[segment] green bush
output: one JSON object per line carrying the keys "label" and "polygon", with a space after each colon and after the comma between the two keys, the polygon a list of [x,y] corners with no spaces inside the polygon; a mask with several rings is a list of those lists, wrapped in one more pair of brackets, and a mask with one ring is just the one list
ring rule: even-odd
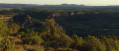
{"label": "green bush", "polygon": [[5,23],[0,20],[0,35],[5,36],[7,35],[8,29],[8,28]]}
{"label": "green bush", "polygon": [[74,34],[72,37],[73,41],[74,40],[71,46],[72,48],[80,50],[83,48],[81,48],[84,42],[85,41],[81,38],[83,37],[78,37],[78,36]]}
{"label": "green bush", "polygon": [[9,33],[12,34],[17,33],[19,29],[20,26],[15,23],[9,23],[8,28],[9,26]]}
{"label": "green bush", "polygon": [[57,48],[69,48],[73,41],[70,37],[64,34],[63,33],[62,37],[61,37],[54,41],[53,45],[55,45],[52,47]]}
{"label": "green bush", "polygon": [[36,45],[40,45],[43,40],[41,39],[37,32],[33,31],[30,32],[22,34],[22,39],[24,44]]}
{"label": "green bush", "polygon": [[5,39],[1,40],[0,46],[2,47],[3,51],[13,51],[14,49],[15,43],[7,38],[3,38]]}
{"label": "green bush", "polygon": [[88,37],[83,46],[83,50],[81,51],[106,51],[105,45],[101,43],[103,42],[99,41],[101,40],[93,36],[88,36]]}
{"label": "green bush", "polygon": [[106,51],[119,51],[119,40],[111,38],[103,37],[102,41],[103,39],[102,43],[103,41],[106,46]]}

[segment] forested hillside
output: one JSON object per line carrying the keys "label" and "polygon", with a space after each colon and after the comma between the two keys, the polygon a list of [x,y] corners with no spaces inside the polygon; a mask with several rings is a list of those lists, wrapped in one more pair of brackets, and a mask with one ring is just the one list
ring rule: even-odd
{"label": "forested hillside", "polygon": [[0,51],[119,51],[119,36],[118,38],[119,30],[119,10],[59,10],[41,9],[10,9],[6,10],[0,10]]}
{"label": "forested hillside", "polygon": [[119,17],[118,13],[119,15],[119,10],[57,10],[41,9],[12,9],[8,10],[0,11],[1,15],[1,16],[0,20],[1,19],[4,21],[8,21],[9,19],[19,25],[22,26],[28,27],[32,29],[38,29],[40,24],[38,23],[47,19],[54,18],[56,22],[57,23],[65,29],[65,31],[69,36],[73,36],[71,35],[76,34],[80,36],[95,35],[93,36],[104,35],[118,35],[119,31],[118,33],[119,22],[118,17]]}

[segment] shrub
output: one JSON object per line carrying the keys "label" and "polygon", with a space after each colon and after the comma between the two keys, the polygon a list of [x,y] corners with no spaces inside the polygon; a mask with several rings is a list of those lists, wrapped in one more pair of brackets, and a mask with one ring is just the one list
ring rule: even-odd
{"label": "shrub", "polygon": [[77,35],[73,35],[72,38],[74,40],[71,46],[72,48],[80,50],[81,49],[83,48],[81,48],[84,42],[85,41],[81,38],[83,37],[78,37]]}
{"label": "shrub", "polygon": [[115,39],[115,40],[112,38],[103,37],[102,41],[103,40],[102,42],[106,45],[106,51],[119,51],[119,41]]}
{"label": "shrub", "polygon": [[5,36],[7,35],[8,29],[8,28],[5,23],[0,20],[0,35]]}
{"label": "shrub", "polygon": [[19,25],[18,25],[15,23],[9,23],[8,28],[9,26],[9,33],[12,34],[17,33],[19,29]]}
{"label": "shrub", "polygon": [[22,39],[24,44],[36,45],[40,45],[43,40],[39,37],[41,36],[38,36],[38,33],[33,31],[30,32],[22,34]]}
{"label": "shrub", "polygon": [[83,46],[84,49],[81,51],[106,51],[105,45],[101,43],[103,42],[99,41],[101,40],[93,36],[88,36],[88,37]]}
{"label": "shrub", "polygon": [[55,40],[53,44],[54,46],[52,47],[57,48],[69,48],[73,40],[68,36],[66,34],[62,34],[62,36],[56,40]]}
{"label": "shrub", "polygon": [[14,49],[15,43],[7,38],[3,38],[5,39],[1,40],[1,42],[0,46],[2,47],[3,51],[13,51]]}

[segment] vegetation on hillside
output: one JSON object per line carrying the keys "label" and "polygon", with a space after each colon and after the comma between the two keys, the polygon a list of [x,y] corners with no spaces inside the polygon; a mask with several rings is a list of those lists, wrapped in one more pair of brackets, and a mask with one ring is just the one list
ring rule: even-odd
{"label": "vegetation on hillside", "polygon": [[[17,24],[13,23],[11,25],[7,26],[7,24],[3,23],[5,22],[0,21],[0,32],[1,30],[0,34],[1,33],[0,37],[1,35],[0,46],[1,50],[6,51],[14,51],[16,46],[18,46],[18,45],[17,41],[15,41],[9,37],[15,36],[13,37],[17,37],[18,34],[21,35],[21,38],[18,38],[22,40],[22,43],[19,45],[27,46],[25,45],[29,46],[28,45],[32,47],[35,46],[39,47],[39,50],[35,48],[28,48],[27,50],[31,51],[30,50],[36,51],[35,50],[39,51],[40,50],[40,46],[44,47],[42,51],[46,50],[45,51],[51,50],[54,51],[54,50],[58,50],[62,51],[60,50],[75,51],[119,51],[119,41],[118,37],[114,36],[97,36],[99,37],[94,36],[90,36],[90,35],[87,37],[80,37],[75,34],[72,37],[68,36],[62,28],[62,27],[57,24],[52,17],[51,19],[47,19],[43,22],[40,24],[44,25],[36,31],[28,28],[26,27],[22,27],[22,25],[19,29],[18,27],[19,27]],[[9,29],[10,31],[10,32],[8,31]],[[9,27],[11,28],[8,28]],[[15,27],[17,28],[14,28]]]}
{"label": "vegetation on hillside", "polygon": [[[77,11],[75,10],[71,11],[57,10],[59,11],[53,10],[45,10],[33,9],[35,10],[29,9],[11,9],[13,10],[1,11],[0,10],[0,14],[1,14],[4,16],[10,16],[8,15],[14,16],[7,21],[4,21],[0,20],[0,51],[119,51],[119,45],[118,28],[118,11],[106,10],[105,11],[99,10],[98,11],[94,10],[93,11],[89,10],[86,11],[82,10],[76,10],[81,13],[79,15],[73,14],[70,13],[75,12]],[[112,29],[110,30],[105,32],[101,29]],[[101,34],[98,30],[104,33],[106,34]],[[56,16],[52,17],[52,14]],[[80,33],[76,32],[78,31],[82,33]],[[104,16],[108,16],[108,18],[106,17]],[[68,15],[63,15],[66,14]],[[102,21],[104,22],[99,22]],[[83,30],[85,29],[86,31]],[[83,33],[81,32],[84,31]],[[100,34],[95,34],[98,33]],[[113,16],[113,20],[112,18]],[[73,34],[72,32],[73,30]],[[10,13],[12,14],[9,14]],[[67,14],[68,13],[70,14]],[[59,15],[61,16],[58,16]],[[88,17],[89,16],[91,17]],[[98,22],[95,22],[96,21]],[[102,23],[104,24],[101,24]],[[89,33],[91,34],[88,34]]]}

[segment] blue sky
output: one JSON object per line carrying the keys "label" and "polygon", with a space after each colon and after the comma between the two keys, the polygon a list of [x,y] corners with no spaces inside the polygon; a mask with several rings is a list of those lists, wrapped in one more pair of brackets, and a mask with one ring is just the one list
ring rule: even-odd
{"label": "blue sky", "polygon": [[119,5],[119,0],[0,0],[0,3],[15,3],[28,4],[48,4],[52,5],[61,4],[67,3],[68,4],[78,4],[91,5]]}

